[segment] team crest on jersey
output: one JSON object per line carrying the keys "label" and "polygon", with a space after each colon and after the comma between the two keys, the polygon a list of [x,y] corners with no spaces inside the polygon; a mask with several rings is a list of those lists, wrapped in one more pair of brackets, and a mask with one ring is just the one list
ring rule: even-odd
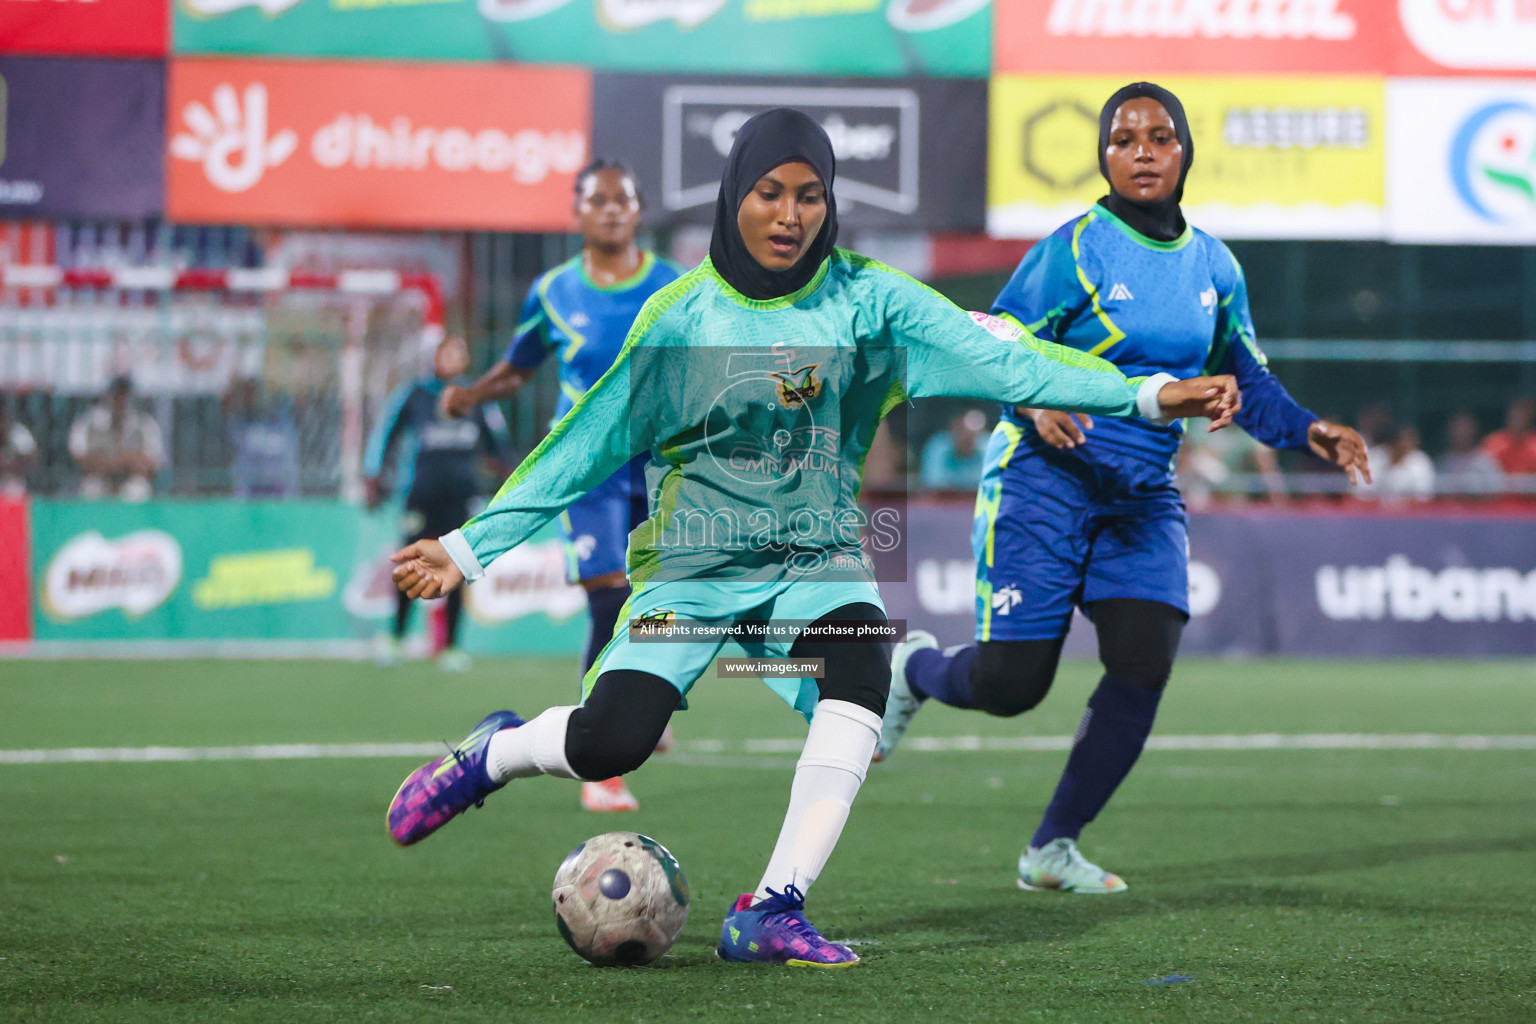
{"label": "team crest on jersey", "polygon": [[1199,296],[1202,308],[1209,313],[1214,313],[1218,302],[1218,295],[1216,287],[1212,286],[1201,292]]}
{"label": "team crest on jersey", "polygon": [[674,611],[670,609],[657,609],[638,616],[631,620],[629,629],[631,633],[647,634],[668,633],[675,620],[676,616]]}
{"label": "team crest on jersey", "polygon": [[773,371],[772,376],[776,383],[779,400],[788,409],[798,409],[819,395],[822,389],[822,380],[815,375],[821,364],[817,363],[801,367],[791,371]]}

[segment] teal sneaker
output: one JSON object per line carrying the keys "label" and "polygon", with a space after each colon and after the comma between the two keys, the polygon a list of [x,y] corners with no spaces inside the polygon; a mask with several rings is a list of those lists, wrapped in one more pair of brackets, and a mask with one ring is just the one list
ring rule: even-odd
{"label": "teal sneaker", "polygon": [[1018,885],[1020,889],[1035,891],[1050,890],[1088,894],[1100,894],[1126,891],[1128,885],[1124,880],[1088,861],[1077,848],[1074,840],[1063,837],[1052,840],[1043,847],[1029,847],[1021,854],[1018,864]]}
{"label": "teal sneaker", "polygon": [[892,675],[888,699],[882,722],[881,733],[873,759],[881,762],[894,751],[917,712],[926,698],[913,691],[906,679],[906,665],[913,651],[939,648],[936,637],[925,631],[915,630],[907,633],[906,638],[895,647],[892,656]]}

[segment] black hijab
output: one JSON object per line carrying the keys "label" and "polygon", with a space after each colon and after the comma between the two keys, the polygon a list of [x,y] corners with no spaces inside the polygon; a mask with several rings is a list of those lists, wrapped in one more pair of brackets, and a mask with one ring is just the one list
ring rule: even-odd
{"label": "black hijab", "polygon": [[1125,102],[1139,98],[1151,98],[1162,104],[1172,119],[1177,137],[1183,148],[1183,159],[1177,186],[1167,199],[1150,203],[1129,199],[1114,191],[1112,182],[1110,193],[1098,202],[1135,230],[1149,238],[1160,241],[1174,241],[1182,235],[1186,226],[1180,207],[1184,184],[1193,160],[1193,146],[1186,115],[1181,103],[1175,95],[1159,86],[1146,82],[1138,82],[1123,87],[1113,94],[1101,110],[1100,118],[1098,156],[1100,171],[1106,181],[1110,180],[1105,151],[1107,147],[1114,115]]}
{"label": "black hijab", "polygon": [[[835,161],[831,142],[824,130],[806,114],[789,108],[775,108],[755,115],[741,127],[730,152],[719,192],[709,256],[716,271],[736,290],[750,299],[763,300],[778,298],[802,288],[814,277],[823,261],[831,254],[837,237],[837,219],[833,188]],[[826,189],[826,216],[817,236],[794,266],[781,272],[764,268],[749,252],[738,228],[738,213],[743,200],[762,176],[781,164],[798,161],[806,163],[816,171]]]}

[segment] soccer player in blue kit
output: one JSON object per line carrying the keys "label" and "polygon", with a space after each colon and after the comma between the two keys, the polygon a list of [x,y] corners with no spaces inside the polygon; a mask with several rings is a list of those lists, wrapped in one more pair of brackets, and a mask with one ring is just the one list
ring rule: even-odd
{"label": "soccer player in blue kit", "polygon": [[[1127,883],[1086,860],[1075,845],[1083,828],[1097,816],[1138,759],[1151,729],[1188,614],[1187,515],[1172,472],[1184,426],[1131,419],[1093,419],[1050,410],[1010,407],[993,433],[977,502],[972,542],[977,564],[976,643],[939,651],[932,635],[916,630],[894,651],[892,689],[883,720],[879,757],[890,757],[924,699],[1007,717],[1036,707],[1050,689],[1075,605],[1082,607],[1095,626],[1105,673],[1088,703],[1063,775],[1018,868],[1020,888],[1095,893],[1123,891]],[[1101,109],[1098,153],[1111,194],[1032,248],[997,299],[992,311],[1042,338],[1104,358],[1129,375],[1233,374],[1242,392],[1236,424],[1271,447],[1306,450],[1369,481],[1366,447],[1355,430],[1323,421],[1294,402],[1269,370],[1255,342],[1242,269],[1221,241],[1185,223],[1179,203],[1194,151],[1182,105],[1172,93],[1148,82],[1118,90]]]}
{"label": "soccer player in blue kit", "polygon": [[[450,381],[468,368],[468,349],[462,337],[445,337],[434,352],[433,373],[395,389],[376,425],[365,456],[364,480],[369,508],[376,508],[385,500],[381,479],[385,464],[399,447],[396,489],[405,494],[407,544],[420,538],[440,536],[445,526],[460,523],[469,512],[472,499],[484,492],[478,464],[489,456],[501,467],[511,462],[504,421],[494,406],[458,421],[442,419],[438,409],[439,398]],[[463,671],[469,667],[468,659],[456,644],[463,599],[461,593],[448,595],[446,606],[446,644],[437,656],[437,664],[446,671]],[[381,664],[392,664],[397,658],[412,607],[409,600],[398,594],[392,633],[378,659]]]}
{"label": "soccer player in blue kit", "polygon": [[[575,216],[584,244],[580,254],[541,275],[529,289],[517,329],[503,359],[470,388],[447,388],[441,401],[449,416],[464,415],[483,402],[507,399],[527,383],[550,354],[558,356],[560,396],[555,413],[557,423],[613,363],[642,305],[650,296],[680,276],[682,268],[638,247],[636,236],[643,204],[633,174],[621,163],[596,160],[576,176]],[[629,532],[649,516],[641,460],[635,461],[570,506],[558,519],[567,550],[569,580],[585,589],[591,620],[582,671],[586,673],[610,637],[630,590],[624,570]],[[621,778],[583,783],[582,802],[589,811],[636,811],[638,802]]]}
{"label": "soccer player in blue kit", "polygon": [[[630,540],[629,567],[634,594],[623,617],[636,625],[617,631],[590,673],[581,705],[549,708],[527,722],[509,710],[488,714],[453,750],[410,773],[393,798],[386,820],[395,843],[412,846],[514,781],[539,776],[600,778],[637,769],[725,642],[726,632],[750,623],[780,623],[783,631],[759,640],[747,631],[737,637],[753,658],[788,659],[769,685],[809,721],[783,824],[756,891],[742,893],[726,913],[717,952],[725,960],[840,969],[860,962],[852,948],[826,939],[806,918],[804,897],[836,846],[875,749],[891,675],[885,616],[855,499],[879,419],[908,396],[957,395],[1158,420],[1198,414],[1229,423],[1240,399],[1231,376],[1177,381],[1168,374],[1129,379],[1105,361],[1043,342],[990,316],[968,314],[918,282],[877,262],[836,247],[835,162],[827,133],[804,113],[780,107],[749,118],[737,134],[719,190],[709,258],[647,302],[616,362],[517,470],[484,513],[439,540],[423,540],[396,553],[395,582],[412,597],[431,598],[480,577],[488,564],[643,450],[655,498],[652,516]],[[699,626],[680,642],[647,643],[635,638],[657,623]],[[819,677],[802,675],[803,659],[821,659]]]}

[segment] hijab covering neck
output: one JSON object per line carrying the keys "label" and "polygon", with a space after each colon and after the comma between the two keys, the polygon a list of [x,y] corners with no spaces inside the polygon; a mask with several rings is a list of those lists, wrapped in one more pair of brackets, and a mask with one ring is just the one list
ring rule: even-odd
{"label": "hijab covering neck", "polygon": [[[835,245],[838,229],[833,187],[835,159],[830,139],[822,128],[806,114],[789,108],[775,108],[755,115],[741,127],[731,149],[719,191],[710,248],[710,261],[721,277],[743,296],[756,300],[772,300],[795,292],[810,282]],[[751,255],[737,225],[740,205],[759,179],[779,165],[801,161],[814,169],[826,190],[826,215],[818,234],[795,265],[781,272],[766,268]]]}
{"label": "hijab covering neck", "polygon": [[1132,99],[1151,98],[1162,104],[1172,119],[1176,136],[1182,147],[1183,157],[1177,185],[1167,198],[1153,203],[1128,198],[1115,191],[1111,181],[1111,192],[1097,201],[1134,230],[1153,240],[1168,242],[1177,240],[1187,228],[1180,207],[1184,184],[1193,160],[1193,145],[1185,112],[1179,99],[1168,90],[1149,82],[1138,82],[1123,87],[1114,93],[1100,112],[1098,157],[1100,171],[1106,181],[1110,180],[1106,155],[1113,118],[1123,104]]}

